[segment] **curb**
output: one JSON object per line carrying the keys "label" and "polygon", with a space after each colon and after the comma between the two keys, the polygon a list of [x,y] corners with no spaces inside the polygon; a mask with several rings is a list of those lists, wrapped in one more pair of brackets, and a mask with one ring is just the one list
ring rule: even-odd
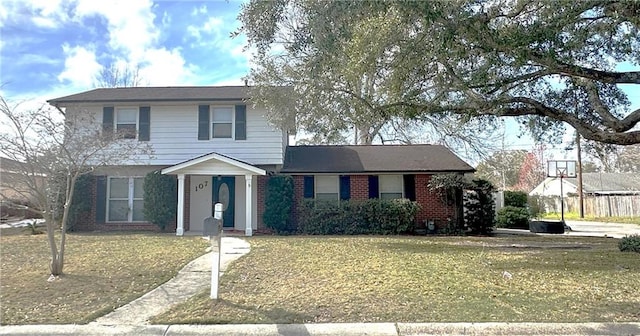
{"label": "curb", "polygon": [[315,324],[250,324],[228,325],[107,325],[32,325],[4,326],[0,327],[0,335],[45,335],[54,336],[89,335],[134,335],[157,336],[192,335],[220,335],[237,336],[246,335],[269,336],[292,336],[296,335],[307,336],[329,336],[338,335],[349,336],[353,335],[388,336],[449,335],[527,335],[531,336],[544,335],[640,335],[640,322],[618,323],[494,323],[337,323]]}

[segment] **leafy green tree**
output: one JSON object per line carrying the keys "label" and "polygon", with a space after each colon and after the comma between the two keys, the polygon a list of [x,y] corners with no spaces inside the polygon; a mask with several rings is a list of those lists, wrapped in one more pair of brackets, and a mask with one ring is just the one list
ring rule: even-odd
{"label": "leafy green tree", "polygon": [[494,185],[504,190],[512,187],[518,184],[520,171],[522,166],[526,159],[528,152],[525,150],[506,150],[504,151],[497,151],[479,163],[477,167],[476,176],[489,181]]}
{"label": "leafy green tree", "polygon": [[557,138],[568,124],[586,139],[605,143],[625,145],[640,143],[640,131],[634,128],[640,121],[640,108],[631,112],[628,97],[617,85],[640,85],[640,71],[632,70],[640,64],[640,7],[636,2],[600,1],[451,0],[447,1],[403,1],[252,0],[243,6],[239,17],[243,24],[238,33],[246,33],[250,47],[256,48],[255,66],[247,78],[256,86],[255,101],[266,105],[272,121],[285,125],[294,120],[308,132],[330,135],[354,128],[360,143],[367,143],[390,119],[399,118],[458,124],[458,129],[490,130],[498,117],[514,117],[537,139]]}
{"label": "leafy green tree", "polygon": [[177,208],[177,184],[175,176],[164,175],[159,171],[149,172],[145,177],[143,186],[144,194],[144,213],[145,219],[155,224],[163,231],[164,231],[170,222],[176,218]]}

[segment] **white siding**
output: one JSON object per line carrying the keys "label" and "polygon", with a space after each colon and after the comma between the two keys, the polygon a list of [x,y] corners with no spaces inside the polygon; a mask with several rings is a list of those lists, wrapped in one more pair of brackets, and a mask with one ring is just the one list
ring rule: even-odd
{"label": "white siding", "polygon": [[[215,152],[255,165],[261,165],[282,164],[284,151],[283,132],[270,125],[264,116],[265,111],[247,106],[247,140],[221,139],[198,140],[198,104],[152,105],[142,103],[138,106],[151,106],[150,123],[150,143],[154,156],[150,159],[146,156],[127,163],[134,165],[173,165],[208,153]],[[93,116],[98,124],[102,122],[102,112],[103,104],[82,107],[83,112]],[[226,106],[233,105],[236,103],[220,103]],[[125,106],[131,107],[131,103]]]}

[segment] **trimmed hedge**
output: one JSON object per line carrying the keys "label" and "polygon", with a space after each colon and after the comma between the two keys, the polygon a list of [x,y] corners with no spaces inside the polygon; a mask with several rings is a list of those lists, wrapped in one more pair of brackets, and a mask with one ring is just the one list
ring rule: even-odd
{"label": "trimmed hedge", "polygon": [[504,191],[504,206],[520,207],[522,208],[527,207],[528,201],[528,194],[522,191]]}
{"label": "trimmed hedge", "polygon": [[420,208],[419,204],[405,199],[389,200],[371,199],[360,201],[334,201],[304,200],[299,208],[298,215],[298,232],[305,234],[330,235],[341,235],[374,234],[385,235],[407,233],[413,230],[415,223],[416,215]]}
{"label": "trimmed hedge", "polygon": [[524,229],[529,229],[529,213],[527,209],[523,207],[507,206],[499,210],[496,219],[496,226],[501,228]]}
{"label": "trimmed hedge", "polygon": [[294,232],[295,230],[290,219],[291,215],[291,209],[293,202],[294,187],[293,186],[293,177],[284,175],[277,175],[269,178],[266,189],[265,206],[265,210],[263,214],[263,221],[266,227],[270,228],[279,234],[286,234]]}

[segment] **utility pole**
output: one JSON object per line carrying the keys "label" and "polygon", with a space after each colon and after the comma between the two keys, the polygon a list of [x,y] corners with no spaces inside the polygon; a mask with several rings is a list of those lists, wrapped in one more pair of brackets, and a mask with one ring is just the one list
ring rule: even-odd
{"label": "utility pole", "polygon": [[579,209],[579,217],[584,219],[584,208],[583,189],[582,172],[581,149],[581,139],[580,135],[576,130],[577,164],[578,185]]}

